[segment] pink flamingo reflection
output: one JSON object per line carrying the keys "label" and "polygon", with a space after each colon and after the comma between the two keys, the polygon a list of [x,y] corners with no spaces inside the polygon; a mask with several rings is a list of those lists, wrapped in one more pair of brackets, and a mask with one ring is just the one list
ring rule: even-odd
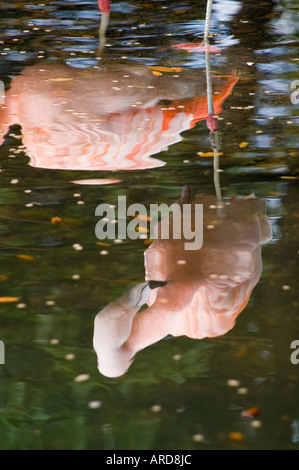
{"label": "pink flamingo reflection", "polygon": [[[203,247],[198,250],[184,250],[184,240],[168,240],[156,239],[145,252],[145,262],[146,282],[139,284],[108,305],[96,315],[94,329],[94,348],[97,354],[99,371],[104,375],[111,377],[121,376],[127,371],[137,352],[169,335],[176,337],[184,335],[191,338],[199,339],[224,335],[233,328],[237,316],[243,311],[249,300],[252,291],[260,277],[262,268],[261,245],[271,239],[271,226],[266,216],[264,200],[253,197],[223,200],[221,212],[217,209],[218,203],[216,197],[197,195],[191,204],[193,212],[197,203],[203,204]],[[146,303],[149,307],[137,314],[141,306]],[[169,221],[171,226],[173,222],[171,215]]]}
{"label": "pink flamingo reflection", "polygon": [[[205,79],[200,72],[188,71],[165,73],[159,74],[145,66],[110,67],[106,69],[76,69],[62,65],[35,65],[24,69],[21,74],[13,79],[11,87],[7,93],[5,106],[0,107],[0,145],[11,124],[18,124],[22,126],[23,140],[31,166],[50,169],[81,170],[129,170],[153,168],[164,165],[164,161],[151,157],[171,145],[181,140],[180,134],[208,116],[207,101],[205,94]],[[214,82],[214,100],[215,114],[221,113],[223,103],[230,94],[238,79],[233,75],[224,79],[217,77]]]}

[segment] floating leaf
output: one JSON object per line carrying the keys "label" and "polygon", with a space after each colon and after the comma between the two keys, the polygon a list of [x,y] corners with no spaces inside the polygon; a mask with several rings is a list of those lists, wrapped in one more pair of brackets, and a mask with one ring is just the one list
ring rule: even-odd
{"label": "floating leaf", "polygon": [[144,221],[149,221],[153,220],[151,216],[140,214],[136,216],[136,218],[141,220]]}
{"label": "floating leaf", "polygon": [[186,43],[182,44],[174,45],[172,47],[180,49],[185,50],[188,52],[196,53],[203,52],[218,53],[221,51],[218,47],[211,45],[206,46],[202,43]]}
{"label": "floating leaf", "polygon": [[55,225],[60,225],[62,223],[62,219],[59,217],[56,216],[51,218],[51,223]]}
{"label": "floating leaf", "polygon": [[198,152],[197,155],[200,157],[209,157],[220,156],[224,154],[221,152],[204,152],[206,153],[202,152]]}
{"label": "floating leaf", "polygon": [[17,257],[17,258],[22,260],[29,261],[34,261],[37,259],[33,256],[24,254],[19,254],[15,256]]}
{"label": "floating leaf", "polygon": [[240,432],[231,432],[229,433],[229,437],[232,441],[239,442],[243,442],[244,440],[244,435]]}
{"label": "floating leaf", "polygon": [[245,418],[249,418],[255,416],[257,416],[260,412],[259,408],[257,407],[254,407],[247,409],[242,412],[241,415],[241,416]]}
{"label": "floating leaf", "polygon": [[21,299],[18,297],[0,297],[0,303],[10,303],[17,302]]}
{"label": "floating leaf", "polygon": [[242,148],[247,148],[248,146],[248,142],[241,142],[239,145],[239,146],[242,150]]}
{"label": "floating leaf", "polygon": [[149,231],[148,229],[142,226],[137,226],[136,231],[143,233],[148,233]]}
{"label": "floating leaf", "polygon": [[147,68],[148,68],[155,71],[159,72],[174,73],[172,72],[178,73],[182,71],[182,68],[180,67],[173,67],[155,66],[147,66]]}
{"label": "floating leaf", "polygon": [[111,244],[103,242],[97,242],[96,244],[100,246],[109,247],[111,246]]}

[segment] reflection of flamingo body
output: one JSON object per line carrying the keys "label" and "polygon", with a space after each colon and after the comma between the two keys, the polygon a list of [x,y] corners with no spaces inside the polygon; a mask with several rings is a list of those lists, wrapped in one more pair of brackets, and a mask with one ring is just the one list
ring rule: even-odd
{"label": "reflection of flamingo body", "polygon": [[[146,280],[154,280],[167,283],[157,288],[145,290],[145,283],[135,287],[135,291],[142,290],[147,299],[148,308],[137,314],[141,302],[132,302],[132,290],[107,306],[95,317],[94,346],[98,356],[99,369],[104,375],[113,376],[122,375],[128,368],[137,352],[170,334],[174,336],[186,335],[191,338],[217,337],[226,333],[233,327],[237,316],[242,312],[249,300],[252,290],[260,278],[262,266],[261,257],[261,244],[271,239],[271,228],[265,214],[265,202],[254,198],[227,200],[224,206],[225,213],[217,216],[217,203],[215,197],[197,196],[192,203],[193,211],[198,203],[203,204],[204,223],[203,244],[201,250],[184,251],[184,240],[155,240],[145,253]],[[173,220],[170,216],[170,227]]]}
{"label": "reflection of flamingo body", "polygon": [[[151,168],[161,166],[164,162],[150,157],[182,139],[180,133],[194,126],[196,122],[207,118],[207,104],[204,79],[199,77],[198,72],[166,73],[158,77],[147,67],[137,66],[103,69],[75,69],[62,65],[36,65],[24,69],[21,75],[14,78],[6,97],[6,107],[0,107],[0,132],[6,133],[10,125],[19,123],[22,127],[24,144],[32,166],[53,169],[94,170],[127,170]],[[215,113],[219,114],[222,109],[222,104],[233,88],[238,79],[233,77],[225,79],[215,79]]]}

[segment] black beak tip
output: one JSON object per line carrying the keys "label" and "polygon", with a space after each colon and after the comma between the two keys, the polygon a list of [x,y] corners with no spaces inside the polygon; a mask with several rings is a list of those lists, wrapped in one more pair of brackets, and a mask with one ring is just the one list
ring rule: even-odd
{"label": "black beak tip", "polygon": [[150,289],[154,289],[156,288],[165,286],[167,283],[167,281],[155,281],[151,280],[150,282],[149,280],[149,285]]}

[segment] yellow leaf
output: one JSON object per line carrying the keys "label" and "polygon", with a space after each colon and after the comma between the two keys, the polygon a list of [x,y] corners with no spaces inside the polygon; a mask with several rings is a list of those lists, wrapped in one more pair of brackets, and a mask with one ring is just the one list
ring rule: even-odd
{"label": "yellow leaf", "polygon": [[202,153],[204,152],[199,152],[196,154],[200,157],[209,157],[220,156],[224,154],[221,152],[208,152]]}
{"label": "yellow leaf", "polygon": [[244,440],[244,435],[240,432],[231,432],[229,433],[229,437],[232,441],[239,442],[243,442]]}
{"label": "yellow leaf", "polygon": [[173,73],[177,73],[182,71],[182,68],[180,67],[174,67],[156,66],[148,66],[146,67],[154,71],[160,72]]}
{"label": "yellow leaf", "polygon": [[55,225],[60,225],[62,223],[62,219],[59,217],[56,216],[51,218],[51,223]]}
{"label": "yellow leaf", "polygon": [[100,246],[108,247],[112,246],[108,243],[102,242],[97,242],[96,244]]}
{"label": "yellow leaf", "polygon": [[36,260],[36,258],[32,256],[24,254],[19,254],[15,256],[19,259],[21,259],[27,261],[32,261]]}
{"label": "yellow leaf", "polygon": [[241,142],[239,145],[239,146],[241,149],[249,147],[248,146],[248,142]]}
{"label": "yellow leaf", "polygon": [[137,226],[136,231],[143,233],[148,233],[149,231],[148,229],[142,226]]}
{"label": "yellow leaf", "polygon": [[0,303],[11,303],[16,302],[20,300],[20,298],[16,297],[0,297]]}
{"label": "yellow leaf", "polygon": [[143,221],[151,221],[152,219],[152,217],[145,215],[140,214],[135,218],[137,218]]}

